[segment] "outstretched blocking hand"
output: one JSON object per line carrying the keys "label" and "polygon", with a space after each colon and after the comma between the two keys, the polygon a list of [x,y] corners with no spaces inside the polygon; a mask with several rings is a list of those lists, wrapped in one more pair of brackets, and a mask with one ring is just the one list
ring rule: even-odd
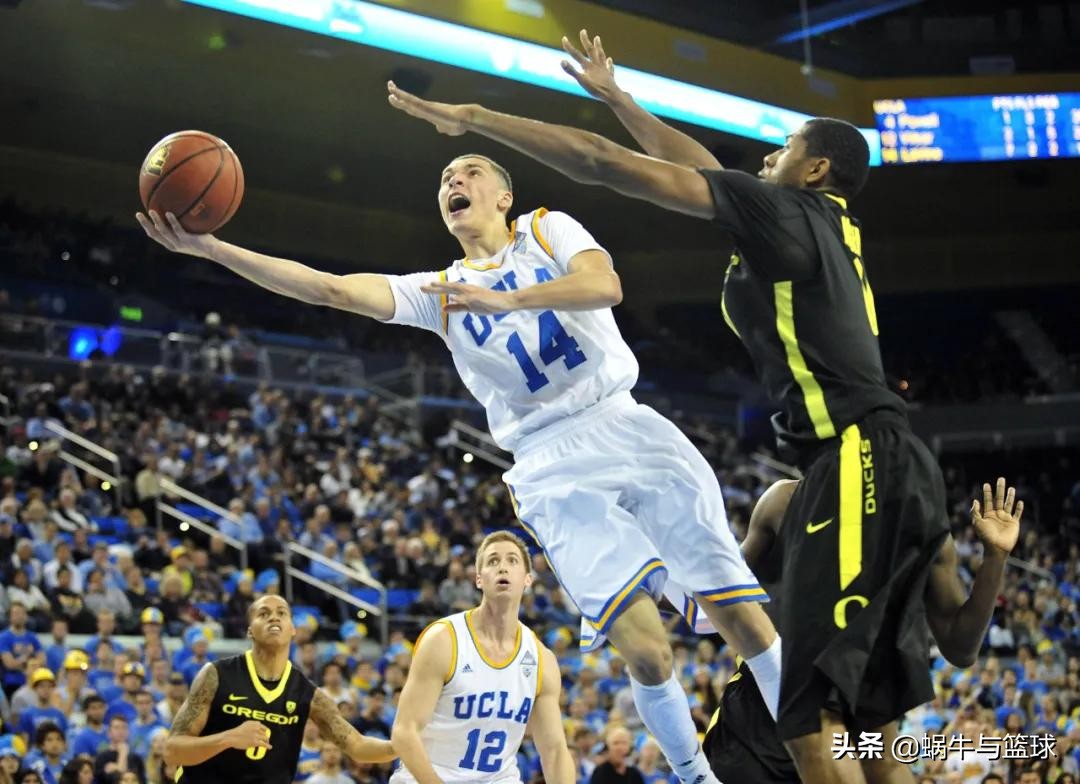
{"label": "outstretched blocking hand", "polygon": [[428,121],[441,133],[453,136],[462,135],[468,131],[467,122],[472,106],[465,104],[459,105],[427,101],[397,87],[393,81],[387,81],[388,99],[391,106],[417,118]]}
{"label": "outstretched blocking hand", "polygon": [[218,241],[212,234],[193,234],[186,231],[173,213],[168,212],[163,219],[156,211],[150,210],[148,216],[140,212],[136,213],[136,219],[149,237],[171,251],[211,259],[211,250]]}
{"label": "outstretched blocking hand", "polygon": [[973,502],[971,512],[972,523],[985,546],[994,548],[1005,554],[1011,552],[1019,539],[1020,521],[1024,506],[1022,501],[1016,502],[1014,487],[1006,487],[1006,479],[1000,476],[992,493],[990,483],[984,483],[982,505],[977,498]]}
{"label": "outstretched blocking hand", "polygon": [[582,29],[579,34],[582,49],[578,50],[566,35],[562,39],[562,48],[579,65],[580,71],[570,62],[565,60],[561,63],[563,70],[573,77],[588,94],[610,104],[621,92],[614,78],[614,62],[605,52],[599,35],[591,39],[586,30]]}

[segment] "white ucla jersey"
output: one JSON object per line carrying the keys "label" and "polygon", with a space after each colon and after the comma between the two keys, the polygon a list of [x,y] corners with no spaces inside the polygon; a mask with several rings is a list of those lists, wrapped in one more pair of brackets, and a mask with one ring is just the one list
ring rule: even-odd
{"label": "white ucla jersey", "polygon": [[[429,723],[421,732],[421,740],[429,759],[443,782],[513,782],[521,780],[516,758],[544,675],[538,642],[534,633],[519,622],[514,652],[505,662],[493,662],[480,649],[471,621],[471,610],[436,621],[449,626],[453,655],[444,686]],[[397,784],[408,784],[415,780],[403,765],[391,779]],[[557,672],[547,677],[559,677]]]}
{"label": "white ucla jersey", "polygon": [[390,321],[429,329],[443,335],[462,380],[487,412],[490,431],[498,445],[512,452],[523,438],[614,395],[632,389],[638,378],[638,363],[619,332],[610,308],[578,311],[524,310],[490,316],[465,313],[443,314],[441,297],[421,293],[420,287],[434,280],[458,281],[498,290],[517,289],[549,281],[567,274],[569,261],[581,251],[605,249],[570,215],[540,209],[519,217],[511,227],[511,241],[494,257],[482,260],[461,259],[442,272],[388,277],[395,297],[395,314]]}

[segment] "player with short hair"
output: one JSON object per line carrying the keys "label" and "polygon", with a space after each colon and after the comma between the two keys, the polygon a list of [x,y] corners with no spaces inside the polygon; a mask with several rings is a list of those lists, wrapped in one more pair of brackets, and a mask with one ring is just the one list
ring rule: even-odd
{"label": "player with short hair", "polygon": [[[734,239],[735,250],[726,270],[720,312],[747,349],[770,397],[781,406],[772,420],[782,454],[799,466],[805,478],[789,509],[792,535],[787,538],[780,627],[785,634],[778,725],[804,779],[822,784],[845,781],[831,752],[832,736],[861,717],[894,718],[934,696],[925,661],[929,646],[922,612],[896,613],[896,607],[917,594],[949,530],[943,477],[930,451],[911,431],[904,402],[888,388],[881,360],[874,298],[864,266],[860,226],[847,205],[866,181],[869,147],[857,128],[843,121],[820,117],[806,122],[765,158],[758,176],[724,170],[704,146],[658,120],[629,99],[615,110],[627,128],[657,158],[638,154],[596,134],[490,111],[476,104],[454,105],[424,101],[390,84],[389,103],[452,136],[474,131],[526,154],[584,184],[599,184],[670,210],[713,221]],[[593,79],[615,79],[601,45],[582,34],[587,51],[577,55]],[[875,682],[877,668],[888,658],[902,675]]]}
{"label": "player with short hair", "polygon": [[291,784],[296,771],[305,723],[309,717],[317,724],[324,738],[337,744],[347,756],[359,762],[388,762],[396,757],[389,741],[364,737],[348,724],[332,699],[292,666],[288,655],[295,632],[290,604],[280,596],[266,595],[255,601],[248,610],[248,633],[253,645],[246,653],[206,663],[196,676],[191,691],[173,721],[163,752],[166,764],[180,767],[175,781],[185,784]]}
{"label": "player with short hair", "polygon": [[525,213],[506,227],[514,198],[508,173],[488,158],[469,154],[453,159],[441,174],[437,198],[441,217],[465,255],[441,271],[404,275],[329,275],[290,261],[262,256],[203,235],[187,234],[174,217],[138,216],[148,235],[170,249],[212,259],[274,292],[391,322],[428,329],[445,340],[461,378],[485,408],[494,440],[514,454],[514,466],[503,476],[520,520],[543,550],[563,586],[586,619],[595,642],[608,635],[628,662],[637,709],[681,779],[698,784],[713,778],[697,740],[687,698],[672,669],[672,651],[655,600],[663,594],[697,622],[697,631],[716,629],[751,663],[771,711],[777,705],[781,643],[759,603],[768,599],[745,564],[728,525],[716,474],[677,426],[631,397],[639,366],[619,331],[610,308],[621,300],[621,285],[608,252],[570,215],[540,209]]}
{"label": "player with short hair", "polygon": [[520,782],[516,757],[526,731],[530,732],[540,756],[545,780],[554,784],[571,784],[575,781],[573,761],[566,743],[559,701],[561,678],[558,660],[518,618],[522,594],[532,582],[529,553],[522,539],[507,531],[496,531],[483,539],[476,556],[476,584],[481,593],[480,606],[433,622],[419,637],[392,729],[392,740],[403,764],[390,779],[395,784],[433,784],[461,782]]}

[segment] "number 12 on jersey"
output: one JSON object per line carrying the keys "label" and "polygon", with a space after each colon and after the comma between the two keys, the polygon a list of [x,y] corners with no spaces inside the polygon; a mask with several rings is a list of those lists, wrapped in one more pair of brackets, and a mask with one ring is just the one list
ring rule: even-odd
{"label": "number 12 on jersey", "polygon": [[[538,354],[546,367],[562,357],[567,370],[571,370],[585,362],[587,358],[580,349],[576,340],[567,333],[553,311],[548,310],[539,313],[539,343]],[[528,389],[534,393],[549,383],[548,377],[538,369],[527,351],[519,334],[515,332],[508,337],[506,344],[508,351],[515,357],[525,376]]]}
{"label": "number 12 on jersey", "polygon": [[497,772],[501,766],[501,760],[497,757],[504,749],[508,733],[504,731],[490,731],[483,738],[484,746],[481,750],[477,761],[477,752],[480,740],[481,729],[477,728],[469,732],[467,737],[468,745],[465,756],[459,763],[460,768],[488,773]]}

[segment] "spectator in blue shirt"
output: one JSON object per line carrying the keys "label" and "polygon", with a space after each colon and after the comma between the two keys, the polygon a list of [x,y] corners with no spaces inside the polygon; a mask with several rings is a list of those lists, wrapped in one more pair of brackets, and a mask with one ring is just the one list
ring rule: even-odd
{"label": "spectator in blue shirt", "polygon": [[73,649],[67,653],[62,663],[62,682],[58,684],[53,700],[55,706],[61,709],[63,713],[69,717],[77,713],[85,698],[94,693],[87,684],[87,677],[89,669],[89,658],[83,650]]}
{"label": "spectator in blue shirt", "polygon": [[240,541],[246,544],[260,544],[264,538],[264,533],[254,514],[245,511],[243,500],[235,498],[229,502],[229,510],[231,514],[238,522],[225,517],[220,518],[218,522],[218,530],[224,535]]}
{"label": "spectator in blue shirt", "polygon": [[97,633],[88,640],[86,644],[88,652],[94,658],[94,662],[100,665],[98,658],[101,652],[101,646],[106,643],[114,654],[119,654],[124,650],[123,646],[113,638],[116,631],[116,615],[111,610],[103,609],[97,613]]}
{"label": "spectator in blue shirt", "polygon": [[68,394],[59,401],[60,408],[69,419],[73,419],[82,424],[94,418],[94,408],[85,398],[87,388],[84,383],[78,383],[71,386]]}
{"label": "spectator in blue shirt", "polygon": [[83,708],[86,718],[86,726],[75,735],[71,750],[74,755],[86,755],[94,757],[108,746],[107,730],[104,721],[107,705],[103,698],[96,694],[88,697],[83,701]]}
{"label": "spectator in blue shirt", "polygon": [[109,702],[107,713],[109,719],[116,715],[123,715],[127,721],[130,729],[137,716],[136,703],[136,697],[143,689],[145,682],[145,670],[139,662],[128,662],[121,670],[120,680],[121,694]]}
{"label": "spectator in blue shirt", "polygon": [[46,657],[46,666],[55,672],[59,672],[62,668],[67,652],[68,623],[66,618],[54,618],[52,624],[52,638],[45,647]]}
{"label": "spectator in blue shirt", "polygon": [[609,662],[609,672],[608,676],[599,680],[597,684],[597,688],[600,694],[606,697],[612,697],[624,688],[630,686],[630,681],[626,669],[625,662],[620,656],[612,656]]}
{"label": "spectator in blue shirt", "polygon": [[64,733],[57,724],[46,721],[38,726],[35,735],[35,748],[27,754],[23,761],[23,767],[37,771],[45,784],[59,784],[61,773],[70,756],[67,751],[67,746]]}
{"label": "spectator in blue shirt", "polygon": [[46,403],[42,402],[35,405],[35,415],[26,421],[26,439],[40,442],[49,440],[57,436],[50,428],[49,425],[63,425],[60,421],[48,414],[48,407]]}
{"label": "spectator in blue shirt", "polygon": [[149,691],[143,689],[136,693],[134,698],[136,714],[134,721],[130,723],[130,745],[132,751],[145,759],[149,757],[153,735],[159,729],[167,729],[156,712],[153,697]]}
{"label": "spectator in blue shirt", "polygon": [[108,545],[102,541],[98,541],[93,547],[91,559],[80,563],[78,567],[84,585],[88,585],[90,573],[96,570],[102,572],[106,585],[122,591],[125,587],[125,582],[122,575],[110,559]]}
{"label": "spectator in blue shirt", "polygon": [[21,712],[16,730],[28,742],[34,738],[38,727],[46,722],[53,721],[65,734],[68,726],[66,716],[57,708],[52,705],[52,696],[55,689],[56,680],[52,671],[43,667],[35,670],[30,677],[30,684],[36,696],[36,704]]}
{"label": "spectator in blue shirt", "polygon": [[[96,650],[95,667],[88,672],[88,685],[99,694],[103,694],[116,686],[116,658],[120,653],[115,650],[113,642],[104,639],[97,646]],[[88,645],[90,652],[95,650]]]}
{"label": "spectator in blue shirt", "polygon": [[293,784],[300,784],[307,781],[319,768],[321,764],[321,741],[318,727],[314,722],[309,720],[305,726],[296,773]]}
{"label": "spectator in blue shirt", "polygon": [[26,682],[25,665],[30,656],[43,649],[36,635],[26,629],[29,618],[26,607],[14,601],[9,608],[9,627],[0,634],[0,662],[3,666],[2,682],[4,691],[9,695]]}

